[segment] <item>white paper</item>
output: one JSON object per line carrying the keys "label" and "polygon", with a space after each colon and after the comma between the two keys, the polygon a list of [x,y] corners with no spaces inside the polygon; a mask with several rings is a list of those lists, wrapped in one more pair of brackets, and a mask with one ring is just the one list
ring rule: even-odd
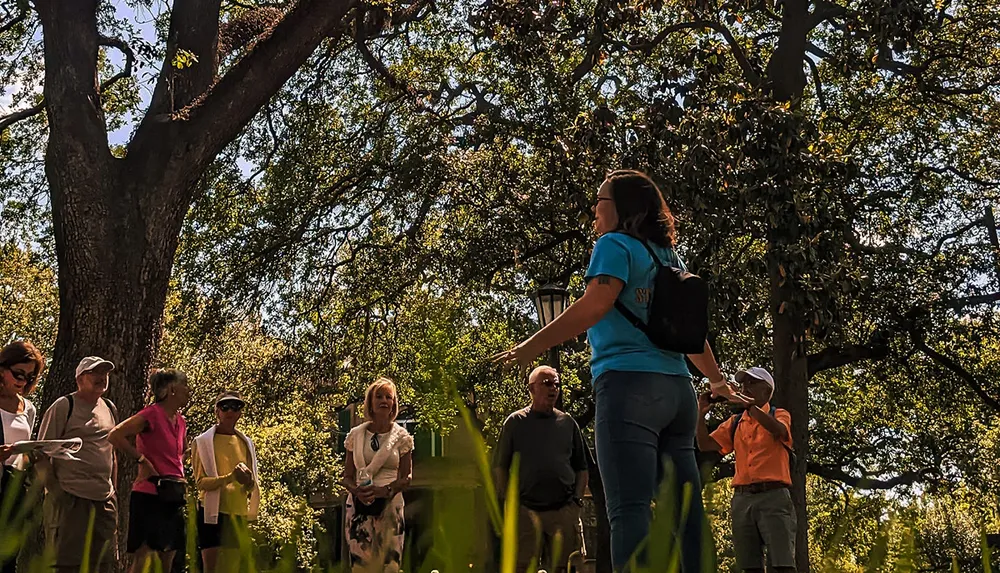
{"label": "white paper", "polygon": [[64,440],[46,440],[20,441],[13,444],[13,453],[18,454],[22,454],[37,451],[46,455],[51,458],[70,460],[78,460],[72,454],[79,452],[82,446],[82,438],[73,438]]}

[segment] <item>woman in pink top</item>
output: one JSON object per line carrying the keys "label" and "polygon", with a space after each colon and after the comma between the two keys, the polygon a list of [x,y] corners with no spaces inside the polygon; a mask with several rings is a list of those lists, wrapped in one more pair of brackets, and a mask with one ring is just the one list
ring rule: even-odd
{"label": "woman in pink top", "polygon": [[[179,370],[168,369],[153,372],[148,383],[155,402],[120,424],[110,432],[109,439],[115,447],[138,460],[139,471],[130,496],[127,552],[134,555],[130,571],[134,573],[141,572],[147,560],[155,553],[162,565],[162,570],[170,571],[176,550],[185,548],[185,526],[184,509],[186,502],[183,460],[186,449],[186,423],[180,411],[189,401],[190,391],[185,374]],[[129,440],[135,437],[135,447]]]}

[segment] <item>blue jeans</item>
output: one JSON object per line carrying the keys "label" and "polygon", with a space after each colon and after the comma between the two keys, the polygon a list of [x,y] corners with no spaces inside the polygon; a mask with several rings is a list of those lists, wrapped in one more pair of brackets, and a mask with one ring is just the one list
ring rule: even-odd
{"label": "blue jeans", "polygon": [[[649,533],[652,516],[650,504],[657,496],[660,483],[664,476],[664,463],[671,463],[676,486],[674,507],[680,509],[683,498],[683,483],[692,485],[687,523],[677,524],[679,512],[675,511],[672,519],[677,539],[680,543],[682,573],[701,573],[704,519],[699,470],[695,456],[695,435],[698,412],[695,392],[690,378],[656,373],[608,371],[594,382],[596,394],[596,442],[598,463],[607,501],[607,511],[610,524],[612,561],[616,571],[621,571]],[[658,545],[669,541],[657,539],[650,542]]]}

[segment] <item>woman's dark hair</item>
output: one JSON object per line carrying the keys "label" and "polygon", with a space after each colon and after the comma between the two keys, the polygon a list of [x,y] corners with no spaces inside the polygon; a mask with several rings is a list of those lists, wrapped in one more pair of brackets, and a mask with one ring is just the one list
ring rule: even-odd
{"label": "woman's dark hair", "polygon": [[644,173],[632,170],[617,170],[608,175],[607,180],[610,184],[610,190],[618,216],[618,230],[643,240],[647,240],[663,247],[673,247],[675,243],[675,225],[674,218],[667,205],[658,186]]}
{"label": "woman's dark hair", "polygon": [[149,388],[153,398],[154,402],[160,402],[167,398],[171,386],[176,383],[187,384],[187,377],[182,371],[175,369],[162,369],[154,372],[149,379]]}
{"label": "woman's dark hair", "polygon": [[17,364],[28,363],[33,363],[33,376],[26,385],[24,390],[24,394],[28,394],[34,390],[44,366],[44,359],[41,353],[32,343],[22,340],[18,340],[4,346],[0,351],[0,367],[9,368]]}

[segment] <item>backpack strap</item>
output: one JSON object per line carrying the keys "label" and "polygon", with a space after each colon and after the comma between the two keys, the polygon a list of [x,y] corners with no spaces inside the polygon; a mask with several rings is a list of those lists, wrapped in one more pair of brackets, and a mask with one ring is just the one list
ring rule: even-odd
{"label": "backpack strap", "polygon": [[736,447],[736,441],[735,439],[738,426],[744,415],[745,411],[733,415],[734,421],[731,427],[731,441],[733,444],[733,450],[735,453]]}
{"label": "backpack strap", "polygon": [[[116,425],[118,422],[118,411],[116,405],[110,400],[102,396],[101,399],[109,409],[112,415],[113,420]],[[69,394],[65,396],[69,404],[68,411],[66,417],[66,421],[68,424],[73,412],[75,403],[73,394]]]}
{"label": "backpack strap", "polygon": [[[738,425],[745,413],[745,411],[734,415],[735,420],[731,428],[731,440],[733,444],[734,453],[736,448],[736,442],[735,438]],[[780,445],[791,455],[794,455],[794,450],[784,443],[779,441]],[[773,405],[769,405],[769,414],[771,417],[775,417],[776,408]]]}
{"label": "backpack strap", "polygon": [[[627,321],[648,336],[647,328],[647,324],[621,302],[620,298],[615,298],[614,308],[619,311]],[[616,232],[632,238],[644,246],[652,259],[654,266],[654,273],[653,278],[655,283],[657,273],[659,269],[665,266],[647,242],[630,234],[621,232]]]}
{"label": "backpack strap", "polygon": [[109,409],[112,415],[113,421],[116,425],[118,422],[118,410],[115,404],[111,400],[106,398],[102,396],[101,398]]}

